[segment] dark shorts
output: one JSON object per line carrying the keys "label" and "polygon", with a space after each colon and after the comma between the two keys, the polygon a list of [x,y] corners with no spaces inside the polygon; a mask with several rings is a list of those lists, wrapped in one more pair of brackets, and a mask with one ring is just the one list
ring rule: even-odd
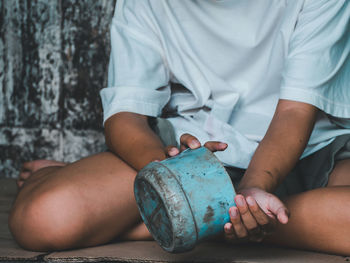
{"label": "dark shorts", "polygon": [[[275,194],[281,198],[301,192],[327,186],[329,176],[334,168],[337,161],[346,159],[350,159],[350,134],[340,136],[336,137],[332,143],[309,156],[300,160],[291,172],[287,176],[280,186],[276,189]],[[150,118],[149,123],[151,127],[160,138],[165,146],[172,145],[176,146],[177,144],[173,127],[171,123],[165,119],[161,118]],[[245,171],[244,169],[232,167],[225,167],[235,187],[238,185]]]}

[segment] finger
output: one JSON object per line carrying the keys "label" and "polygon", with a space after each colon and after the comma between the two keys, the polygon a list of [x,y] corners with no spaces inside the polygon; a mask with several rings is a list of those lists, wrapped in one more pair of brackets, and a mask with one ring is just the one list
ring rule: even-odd
{"label": "finger", "polygon": [[179,148],[178,150],[175,146],[169,145],[171,146],[167,146],[165,149],[165,151],[166,155],[171,157],[175,156],[180,153]]}
{"label": "finger", "polygon": [[25,180],[30,177],[31,173],[31,172],[26,171],[22,171],[19,176],[20,180]]}
{"label": "finger", "polygon": [[270,217],[262,210],[253,197],[249,196],[246,199],[250,210],[253,215],[257,221],[260,227],[260,230],[262,234],[262,236],[270,235],[274,232],[276,225],[276,221],[275,219]]}
{"label": "finger", "polygon": [[272,194],[269,200],[269,209],[277,218],[280,223],[284,224],[288,223],[290,213],[286,207],[280,199],[273,195]]}
{"label": "finger", "polygon": [[201,145],[198,139],[195,137],[187,133],[186,133],[182,135],[180,139],[180,144],[186,147],[187,148],[195,149],[200,147]]}
{"label": "finger", "polygon": [[233,223],[229,223],[229,222],[224,225],[224,230],[225,234],[230,235],[234,235],[234,230],[232,224]]}
{"label": "finger", "polygon": [[247,237],[248,235],[247,229],[246,229],[241,220],[241,218],[239,214],[239,211],[237,207],[231,207],[229,211],[230,217],[231,222],[237,238],[242,239]]}
{"label": "finger", "polygon": [[259,225],[265,225],[269,223],[269,218],[259,206],[253,197],[249,196],[246,199],[249,209]]}
{"label": "finger", "polygon": [[208,148],[209,150],[213,152],[220,151],[224,151],[227,147],[228,145],[226,143],[215,141],[209,141],[204,144],[204,147]]}
{"label": "finger", "polygon": [[188,147],[182,144],[180,146],[180,152],[182,152],[187,149],[188,149]]}
{"label": "finger", "polygon": [[240,195],[236,195],[235,200],[237,207],[241,216],[242,221],[248,231],[249,232],[255,230],[253,229],[258,229],[258,224],[256,220],[249,209],[245,199],[244,196]]}
{"label": "finger", "polygon": [[287,208],[283,207],[282,206],[279,210],[278,208],[277,214],[277,218],[279,222],[283,224],[287,224],[288,223],[290,214]]}
{"label": "finger", "polygon": [[232,241],[236,239],[235,233],[233,228],[232,223],[227,223],[224,225],[224,229],[225,239],[228,241]]}

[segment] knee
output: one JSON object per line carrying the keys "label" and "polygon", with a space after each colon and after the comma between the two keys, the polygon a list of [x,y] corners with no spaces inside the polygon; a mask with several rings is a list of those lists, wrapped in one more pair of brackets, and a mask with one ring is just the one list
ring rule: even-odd
{"label": "knee", "polygon": [[9,227],[15,239],[19,245],[26,249],[36,251],[45,251],[60,250],[74,247],[77,243],[80,237],[81,230],[77,224],[77,217],[73,207],[71,194],[66,190],[52,190],[52,191],[36,195],[34,197],[20,201],[17,200],[9,216]]}

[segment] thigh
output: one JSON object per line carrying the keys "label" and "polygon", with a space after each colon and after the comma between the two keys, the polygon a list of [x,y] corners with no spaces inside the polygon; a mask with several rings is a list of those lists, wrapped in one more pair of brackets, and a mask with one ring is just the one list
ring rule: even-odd
{"label": "thigh", "polygon": [[333,254],[350,255],[350,229],[348,225],[350,221],[350,213],[348,206],[350,199],[350,186],[337,186],[335,187],[328,187],[320,188],[308,191],[288,197],[284,201],[291,214],[289,221],[286,225],[278,224],[276,231],[273,235],[265,240],[265,242],[283,246],[324,252]]}
{"label": "thigh", "polygon": [[[44,169],[37,172],[36,179],[24,186],[19,193],[14,206],[13,213],[17,221],[18,229],[23,229],[23,224],[28,226],[24,229],[29,233],[18,233],[19,235],[43,237],[50,234],[56,240],[61,240],[56,247],[60,249],[101,244],[114,238],[127,229],[132,227],[141,220],[133,194],[133,181],[137,172],[112,153],[106,152],[88,157],[63,167],[50,168],[45,174]],[[37,215],[28,220],[28,215],[33,215]]]}
{"label": "thigh", "polygon": [[338,161],[335,165],[335,166],[329,177],[327,187],[334,186],[350,186],[350,159],[346,159],[344,160]]}
{"label": "thigh", "polygon": [[97,202],[102,202],[111,195],[118,195],[122,194],[126,197],[133,191],[133,182],[137,172],[116,156],[108,151],[100,154],[93,155],[62,167],[49,167],[36,171],[19,193],[18,200],[23,196],[27,198],[33,198],[44,193],[50,193],[54,191],[63,190],[70,192],[72,196],[81,197],[78,199],[83,201],[87,200]]}

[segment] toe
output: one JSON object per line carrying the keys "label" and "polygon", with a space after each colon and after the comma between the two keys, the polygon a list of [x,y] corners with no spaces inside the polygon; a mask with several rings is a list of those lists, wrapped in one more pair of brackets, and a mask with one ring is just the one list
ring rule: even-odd
{"label": "toe", "polygon": [[26,171],[22,171],[19,176],[20,180],[25,180],[30,177],[31,173],[32,172]]}

